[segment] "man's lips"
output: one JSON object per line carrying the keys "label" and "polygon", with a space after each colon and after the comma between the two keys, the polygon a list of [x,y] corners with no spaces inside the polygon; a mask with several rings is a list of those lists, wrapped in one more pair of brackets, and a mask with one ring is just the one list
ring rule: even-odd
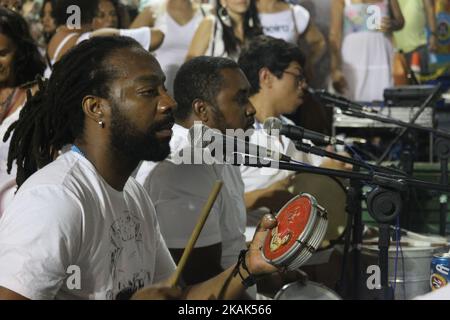
{"label": "man's lips", "polygon": [[158,128],[156,131],[156,135],[161,138],[170,137],[172,136],[172,128],[175,122],[171,121],[158,127]]}

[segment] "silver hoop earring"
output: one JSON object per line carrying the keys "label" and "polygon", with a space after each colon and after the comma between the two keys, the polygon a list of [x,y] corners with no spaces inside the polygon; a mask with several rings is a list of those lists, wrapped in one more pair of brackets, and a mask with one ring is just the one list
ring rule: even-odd
{"label": "silver hoop earring", "polygon": [[101,120],[98,122],[98,125],[102,128],[106,127],[105,126],[104,122]]}
{"label": "silver hoop earring", "polygon": [[218,16],[222,23],[228,27],[232,27],[232,24],[231,19],[226,10],[224,7],[220,7],[218,11]]}

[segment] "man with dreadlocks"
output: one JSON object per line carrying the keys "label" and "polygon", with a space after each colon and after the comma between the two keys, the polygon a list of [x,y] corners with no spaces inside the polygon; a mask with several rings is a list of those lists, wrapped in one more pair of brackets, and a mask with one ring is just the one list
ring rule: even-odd
{"label": "man with dreadlocks", "polygon": [[[260,250],[268,229],[273,228],[276,223],[272,216],[265,217],[248,251],[243,251],[237,264],[211,279],[183,290],[165,287],[163,281],[174,273],[175,266],[160,232],[152,203],[145,191],[130,175],[141,160],[162,161],[169,153],[169,144],[173,122],[172,113],[175,103],[164,89],[164,75],[156,59],[132,39],[120,37],[101,37],[86,41],[72,49],[57,63],[48,84],[26,103],[17,122],[8,130],[12,133],[8,165],[17,162],[17,182],[20,189],[0,221],[0,299],[115,299],[128,298],[139,289],[134,298],[181,297],[204,299],[213,297],[226,298],[238,298],[245,290],[243,279],[276,271],[274,267],[264,262]],[[68,144],[72,149],[58,156],[58,152]]]}

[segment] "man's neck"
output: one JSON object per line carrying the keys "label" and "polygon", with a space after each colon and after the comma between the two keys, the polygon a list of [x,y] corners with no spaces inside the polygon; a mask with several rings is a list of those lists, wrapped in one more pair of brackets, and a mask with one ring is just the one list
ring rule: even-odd
{"label": "man's neck", "polygon": [[280,115],[275,109],[272,104],[270,98],[268,97],[264,94],[260,92],[251,97],[250,96],[250,100],[256,110],[256,114],[255,117],[258,122],[263,123],[267,118],[272,117],[279,117]]}
{"label": "man's neck", "polygon": [[75,144],[80,150],[86,158],[88,160],[93,164],[97,171],[111,187],[118,191],[122,191],[128,179],[139,163],[139,161],[130,159],[128,156],[116,150],[107,144],[84,143],[80,141],[75,142]]}

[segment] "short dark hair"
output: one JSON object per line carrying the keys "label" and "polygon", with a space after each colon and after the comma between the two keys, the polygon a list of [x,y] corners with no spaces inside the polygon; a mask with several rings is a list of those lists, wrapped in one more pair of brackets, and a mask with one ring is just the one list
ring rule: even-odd
{"label": "short dark hair", "polygon": [[186,120],[192,111],[192,104],[195,99],[201,99],[215,106],[216,104],[216,97],[220,90],[223,84],[223,77],[220,70],[227,69],[239,69],[237,62],[227,58],[204,56],[199,56],[183,64],[177,73],[174,82],[174,98],[178,104],[173,113],[176,120]]}
{"label": "short dark hair", "polygon": [[33,97],[29,92],[27,101],[20,113],[19,120],[13,123],[8,129],[2,141],[7,141],[12,132],[8,158],[8,173],[11,169],[13,161],[17,161],[17,173],[16,182],[19,187],[32,174],[38,169],[53,161],[58,151],[67,144],[72,144],[78,138],[82,137],[84,129],[85,117],[82,107],[83,98],[88,95],[95,95],[106,99],[109,98],[109,84],[116,78],[117,69],[107,63],[107,59],[112,56],[117,50],[134,48],[146,52],[135,40],[127,37],[96,37],[89,40],[84,41],[67,52],[55,65],[51,76],[47,84],[39,82],[39,90]]}
{"label": "short dark hair", "polygon": [[19,86],[31,81],[35,80],[36,75],[42,75],[45,69],[45,64],[33,39],[30,34],[28,25],[24,18],[19,14],[13,11],[3,7],[0,7],[0,33],[10,39],[16,47],[13,63],[13,70],[15,77],[15,81],[12,86]]}
{"label": "short dark hair", "polygon": [[253,95],[259,92],[260,88],[259,79],[259,71],[264,67],[270,70],[276,77],[281,78],[284,71],[288,68],[289,64],[295,61],[299,63],[301,67],[304,67],[305,62],[305,58],[299,47],[295,44],[289,43],[281,39],[277,39],[269,36],[262,35],[254,38],[243,48],[238,61],[239,66],[243,71],[251,85],[250,95]]}
{"label": "short dark hair", "polygon": [[81,14],[80,20],[81,24],[90,24],[95,16],[98,8],[98,0],[57,0],[55,6],[51,9],[53,9],[53,15],[57,26],[65,25],[70,15],[67,12],[67,8],[72,5],[76,5],[80,8]]}

